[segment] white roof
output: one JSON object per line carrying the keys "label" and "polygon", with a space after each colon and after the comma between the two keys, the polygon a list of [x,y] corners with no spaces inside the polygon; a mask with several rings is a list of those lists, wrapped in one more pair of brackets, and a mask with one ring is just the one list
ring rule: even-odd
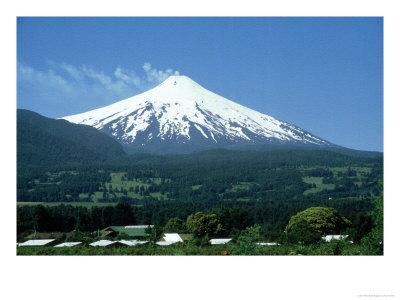
{"label": "white roof", "polygon": [[327,235],[324,237],[322,237],[322,239],[329,242],[330,241],[334,239],[338,240],[339,239],[344,239],[348,237],[348,235]]}
{"label": "white roof", "polygon": [[256,245],[268,246],[281,245],[275,242],[259,242],[255,244],[258,244]]}
{"label": "white roof", "polygon": [[94,242],[88,245],[93,246],[106,246],[110,245],[114,243],[116,243],[116,241],[103,240],[99,240],[99,241]]}
{"label": "white roof", "polygon": [[164,240],[167,241],[179,242],[183,242],[182,238],[180,237],[178,233],[165,233],[163,237]]}
{"label": "white roof", "polygon": [[161,246],[168,246],[176,243],[179,241],[160,241],[155,243],[158,245]]}
{"label": "white roof", "polygon": [[131,240],[130,240],[122,240],[117,242],[124,244],[128,246],[134,246],[140,244],[144,244],[148,242],[148,241]]}
{"label": "white roof", "polygon": [[150,226],[150,227],[154,227],[154,225],[128,225],[129,226],[125,226],[125,228],[137,228],[135,229],[148,228]]}
{"label": "white roof", "polygon": [[59,244],[53,247],[72,247],[82,243],[83,242],[65,242],[60,244]]}
{"label": "white roof", "polygon": [[211,243],[212,245],[225,244],[231,241],[233,239],[228,238],[230,239],[212,239],[208,242]]}
{"label": "white roof", "polygon": [[42,239],[40,240],[29,240],[23,243],[19,243],[18,246],[43,246],[51,242],[55,241],[55,239]]}

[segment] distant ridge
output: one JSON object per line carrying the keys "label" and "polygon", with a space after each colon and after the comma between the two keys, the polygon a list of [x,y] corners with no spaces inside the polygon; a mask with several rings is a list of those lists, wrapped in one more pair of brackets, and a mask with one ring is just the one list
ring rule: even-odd
{"label": "distant ridge", "polygon": [[309,145],[235,145],[225,148],[230,150],[253,151],[262,151],[285,150],[306,150],[313,151],[318,150],[325,151],[329,151],[345,155],[357,157],[363,157],[367,158],[378,157],[383,157],[383,152],[373,151],[357,150],[339,146],[321,147]]}
{"label": "distant ridge", "polygon": [[121,146],[118,142],[104,134],[89,126],[72,124],[64,120],[57,120],[45,117],[37,113],[27,110],[21,109],[17,109],[17,162],[18,166],[38,165],[56,165],[70,163],[102,162],[111,159],[122,157],[126,155]]}

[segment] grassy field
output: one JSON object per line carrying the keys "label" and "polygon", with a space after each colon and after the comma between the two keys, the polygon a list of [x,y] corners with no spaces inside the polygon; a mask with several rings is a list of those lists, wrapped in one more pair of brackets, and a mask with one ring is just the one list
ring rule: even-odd
{"label": "grassy field", "polygon": [[[367,167],[352,167],[349,169],[353,170],[357,172],[357,177],[365,177],[367,174],[371,172],[371,168]],[[339,172],[346,173],[348,169],[347,167],[330,167],[329,170],[333,172],[334,176],[338,176],[338,174]]]}
{"label": "grassy field", "polygon": [[[148,188],[152,184],[135,179],[131,181],[124,180],[123,177],[127,174],[125,172],[121,172],[117,173],[111,173],[110,175],[111,179],[111,183],[105,183],[106,189],[110,191],[110,186],[113,192],[108,194],[110,199],[117,197],[121,197],[125,196],[138,199],[142,199],[145,197],[140,194],[135,192],[135,188],[138,187]],[[103,198],[103,193],[102,189],[96,192],[91,196],[91,200],[96,203]],[[167,195],[163,195],[158,192],[156,193],[150,193],[151,196],[160,200],[162,198],[167,199]],[[151,182],[155,184],[161,184],[161,178],[150,178]],[[78,197],[83,200],[88,197],[88,193],[81,193]],[[121,188],[127,191],[126,194],[120,192]]]}
{"label": "grassy field", "polygon": [[[317,169],[317,168],[328,169],[332,172],[335,177],[338,177],[339,173],[339,172],[344,173],[346,173],[348,169],[348,167],[335,167],[317,166],[316,166],[308,168],[307,166],[306,168],[302,167],[299,168],[300,171],[307,171]],[[371,168],[369,167],[355,167],[353,166],[349,169],[356,171],[357,175],[357,177],[364,177],[369,173],[371,172]]]}
{"label": "grassy field", "polygon": [[303,177],[303,181],[309,184],[315,184],[316,186],[315,188],[311,188],[303,192],[305,193],[302,194],[306,195],[311,193],[315,193],[319,192],[323,190],[334,190],[335,186],[335,184],[325,184],[321,181],[323,181],[323,177]]}
{"label": "grassy field", "polygon": [[239,184],[233,185],[232,184],[232,189],[228,190],[231,192],[236,192],[240,190],[249,190],[251,185],[253,184],[249,182],[240,182]]}
{"label": "grassy field", "polygon": [[250,201],[250,198],[238,198],[237,201],[242,202],[246,202]]}
{"label": "grassy field", "polygon": [[192,188],[192,190],[197,190],[201,188],[203,186],[201,185],[193,185]]}

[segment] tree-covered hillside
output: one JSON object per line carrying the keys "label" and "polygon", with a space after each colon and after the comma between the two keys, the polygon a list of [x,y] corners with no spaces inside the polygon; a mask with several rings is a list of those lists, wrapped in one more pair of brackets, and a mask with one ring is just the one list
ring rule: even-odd
{"label": "tree-covered hillside", "polygon": [[34,112],[21,109],[17,109],[17,162],[19,167],[47,165],[57,165],[69,163],[84,163],[102,161],[112,158],[124,156],[125,154],[118,142],[89,126],[72,124],[64,120],[57,120],[44,117]]}
{"label": "tree-covered hillside", "polygon": [[377,182],[382,176],[382,158],[359,158],[326,151],[300,151],[290,150],[268,151],[242,151],[214,150],[190,155],[160,156],[141,154],[130,156],[108,163],[89,164],[78,166],[56,166],[21,168],[18,172],[18,202],[116,202],[121,201],[133,203],[143,200],[216,201],[221,200],[251,201],[303,199],[356,198],[369,197],[377,193],[379,189]]}

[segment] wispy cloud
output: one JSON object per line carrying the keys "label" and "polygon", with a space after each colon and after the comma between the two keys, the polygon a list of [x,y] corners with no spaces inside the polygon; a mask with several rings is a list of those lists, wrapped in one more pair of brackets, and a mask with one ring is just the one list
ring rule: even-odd
{"label": "wispy cloud", "polygon": [[168,69],[164,71],[160,70],[155,69],[157,68],[152,68],[150,63],[144,63],[143,68],[146,73],[147,76],[147,80],[150,82],[155,82],[155,83],[164,81],[167,78],[172,75],[179,75],[179,71],[173,71],[172,69]]}
{"label": "wispy cloud", "polygon": [[110,74],[84,65],[80,67],[65,63],[49,63],[48,70],[38,70],[19,61],[17,71],[18,106],[33,110],[51,116],[61,116],[85,111],[103,106],[150,89],[163,81],[171,75],[179,75],[179,72],[169,69],[164,71],[154,68],[147,62],[143,64],[142,69],[139,73],[119,66]]}

